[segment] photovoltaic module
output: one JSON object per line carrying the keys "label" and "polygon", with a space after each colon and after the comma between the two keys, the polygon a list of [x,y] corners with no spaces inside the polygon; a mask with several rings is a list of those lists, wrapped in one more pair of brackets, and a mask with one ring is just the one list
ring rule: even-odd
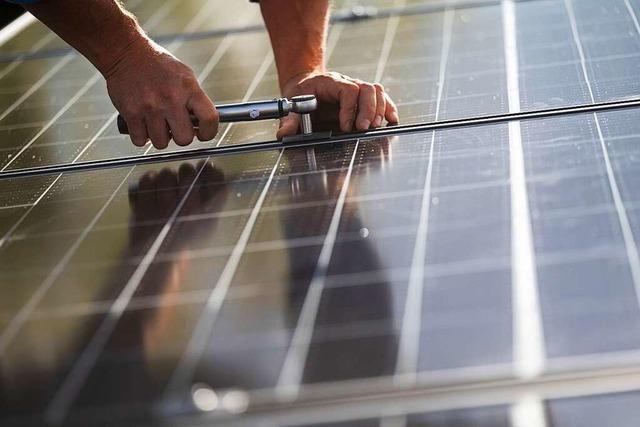
{"label": "photovoltaic module", "polygon": [[[117,131],[116,116],[101,77],[89,63],[36,21],[0,47],[0,425],[157,425],[519,427],[636,427],[640,419],[640,108],[640,0],[362,1],[336,0],[327,48],[330,69],[383,84],[399,105],[402,127],[322,143],[244,151],[242,143],[273,143],[277,122],[223,124],[214,142],[169,147],[168,151],[240,146],[232,155],[218,156],[210,150],[183,160],[8,177],[15,170],[160,155],[152,146],[136,147]],[[219,104],[279,97],[271,48],[256,5],[218,0],[132,0],[126,3],[150,34],[191,67],[212,99]],[[514,119],[512,114],[540,112],[543,117]],[[462,121],[447,127],[428,127],[445,121]]]}

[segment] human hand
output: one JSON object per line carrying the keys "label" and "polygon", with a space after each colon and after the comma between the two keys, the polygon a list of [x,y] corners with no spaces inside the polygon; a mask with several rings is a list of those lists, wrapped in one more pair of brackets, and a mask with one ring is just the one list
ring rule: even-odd
{"label": "human hand", "polygon": [[217,133],[219,117],[213,103],[201,88],[192,70],[181,62],[162,47],[147,39],[134,42],[119,59],[104,73],[110,98],[127,123],[132,142],[137,146],[144,146],[149,139],[156,148],[165,149],[172,137],[177,144],[182,146],[190,144],[193,140],[195,131],[190,119],[190,112],[200,120],[197,136],[200,141],[212,140]]}
{"label": "human hand", "polygon": [[[381,127],[385,118],[389,124],[397,124],[399,120],[397,108],[382,85],[369,83],[334,72],[310,73],[293,77],[283,86],[283,96],[290,98],[297,95],[314,94],[318,100],[318,110],[312,114],[314,124],[319,130],[338,126],[342,132],[349,132],[355,130],[363,131],[372,128]],[[300,116],[293,113],[282,119],[277,135],[278,139],[298,133],[300,125]]]}

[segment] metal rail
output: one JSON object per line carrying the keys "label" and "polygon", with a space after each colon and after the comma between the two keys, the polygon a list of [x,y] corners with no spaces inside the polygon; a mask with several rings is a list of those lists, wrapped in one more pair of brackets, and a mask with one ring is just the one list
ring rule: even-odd
{"label": "metal rail", "polygon": [[186,160],[212,156],[213,157],[279,149],[284,148],[301,148],[346,142],[361,139],[382,138],[405,134],[503,123],[516,120],[530,120],[591,113],[599,113],[640,107],[640,97],[634,99],[558,108],[537,110],[525,112],[501,114],[441,121],[380,128],[363,132],[335,135],[329,138],[321,139],[306,138],[287,142],[277,141],[259,142],[193,149],[174,152],[161,153],[150,155],[139,155],[66,164],[59,164],[33,167],[11,170],[0,173],[0,180],[64,173],[90,171],[111,168]]}

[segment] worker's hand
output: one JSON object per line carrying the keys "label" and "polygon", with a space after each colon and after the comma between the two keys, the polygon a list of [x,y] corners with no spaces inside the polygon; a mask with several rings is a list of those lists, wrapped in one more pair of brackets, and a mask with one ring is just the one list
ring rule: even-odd
{"label": "worker's hand", "polygon": [[[319,103],[318,109],[312,116],[315,126],[321,129],[338,125],[341,131],[348,132],[355,130],[361,131],[382,126],[385,119],[390,124],[397,124],[399,120],[398,110],[382,85],[369,83],[334,72],[313,73],[297,76],[289,80],[283,87],[283,96],[290,98],[297,95],[311,94],[315,95]],[[298,114],[292,114],[282,119],[277,137],[280,138],[298,133],[300,118]]]}
{"label": "worker's hand", "polygon": [[166,148],[172,136],[177,145],[186,146],[193,141],[195,131],[188,114],[192,113],[199,119],[198,140],[212,140],[218,131],[218,115],[212,102],[201,88],[192,70],[177,59],[163,48],[149,40],[142,40],[130,47],[123,56],[104,73],[109,94],[114,105],[126,121],[132,142],[137,146],[143,146],[150,139],[155,147],[159,149]]}

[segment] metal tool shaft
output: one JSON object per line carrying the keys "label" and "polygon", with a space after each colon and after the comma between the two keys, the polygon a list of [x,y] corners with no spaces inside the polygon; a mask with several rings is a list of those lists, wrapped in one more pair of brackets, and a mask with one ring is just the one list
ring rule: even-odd
{"label": "metal tool shaft", "polygon": [[[216,106],[219,116],[219,122],[235,122],[277,119],[287,116],[291,112],[292,104],[286,97],[273,100],[242,103],[224,104]],[[117,121],[118,130],[122,134],[129,134],[129,130],[126,122],[122,116],[118,114]],[[191,122],[196,129],[199,125],[197,117],[191,115]]]}

